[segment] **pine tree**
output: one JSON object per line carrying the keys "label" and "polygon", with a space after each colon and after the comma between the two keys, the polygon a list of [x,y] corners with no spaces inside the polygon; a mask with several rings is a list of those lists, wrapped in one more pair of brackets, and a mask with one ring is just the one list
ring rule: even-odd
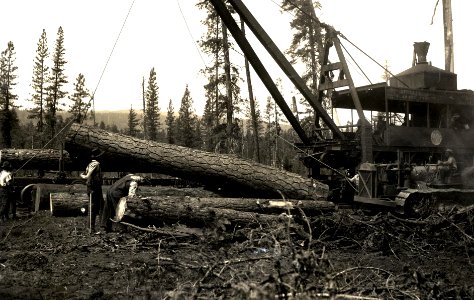
{"label": "pine tree", "polygon": [[166,131],[167,141],[170,145],[175,143],[175,132],[176,128],[175,127],[175,123],[174,108],[172,102],[172,100],[170,99],[168,107],[166,121],[167,129]]}
{"label": "pine tree", "polygon": [[49,80],[49,86],[47,87],[48,95],[46,103],[46,118],[51,134],[51,138],[54,138],[58,121],[57,116],[57,112],[61,110],[61,106],[66,104],[59,102],[67,96],[67,92],[64,90],[65,86],[68,82],[65,72],[65,66],[67,62],[64,57],[65,53],[64,40],[64,33],[62,27],[58,28],[57,37],[52,57],[53,63]]}
{"label": "pine tree", "polygon": [[17,76],[15,73],[18,68],[15,64],[16,56],[15,48],[13,42],[9,41],[7,47],[7,49],[1,52],[0,59],[0,101],[1,109],[0,122],[2,138],[2,148],[11,148],[12,144],[12,137],[11,132],[14,125],[18,123],[18,119],[15,117],[16,115],[13,110],[14,102],[17,98],[17,95],[13,94],[13,89],[16,84],[15,79],[16,81]]}
{"label": "pine tree", "polygon": [[47,94],[46,90],[48,77],[49,68],[46,63],[46,59],[48,58],[49,54],[48,50],[47,41],[46,31],[43,29],[41,36],[37,44],[36,56],[34,62],[32,82],[32,87],[34,91],[31,101],[32,101],[34,106],[29,112],[28,119],[37,119],[36,130],[38,133],[42,133],[44,129],[44,125],[45,101]]}
{"label": "pine tree", "polygon": [[249,100],[249,103],[245,112],[245,115],[248,120],[246,137],[247,145],[247,149],[249,152],[249,158],[261,163],[261,158],[260,156],[261,152],[261,148],[259,145],[261,144],[262,134],[264,132],[263,123],[258,101],[253,101],[253,114],[251,105]]}
{"label": "pine tree", "polygon": [[178,113],[178,117],[176,121],[176,138],[177,144],[187,147],[191,148],[195,147],[197,143],[196,138],[197,140],[196,128],[197,122],[197,118],[193,111],[193,102],[188,86],[186,85],[185,91],[183,96],[181,100],[181,105]]}
{"label": "pine tree", "polygon": [[131,106],[128,116],[128,125],[127,134],[133,137],[135,137],[138,135],[138,131],[139,121],[137,113],[134,111],[132,105]]}
{"label": "pine tree", "polygon": [[69,111],[72,115],[73,120],[78,123],[82,123],[86,116],[87,112],[91,105],[90,101],[84,98],[90,97],[90,93],[85,86],[85,77],[81,72],[76,79],[76,83],[74,83],[74,92],[69,98],[72,102]]}
{"label": "pine tree", "polygon": [[213,133],[213,129],[215,125],[215,116],[211,99],[207,98],[205,105],[203,114],[201,122],[202,144],[202,149],[208,151],[212,151],[215,144],[216,143],[214,139]]}
{"label": "pine tree", "polygon": [[152,68],[149,76],[147,89],[145,94],[146,104],[146,126],[147,130],[146,130],[149,140],[157,140],[158,136],[159,128],[160,125],[159,118],[158,93],[159,89],[157,84],[156,73],[154,68]]}
{"label": "pine tree", "polygon": [[[281,5],[283,10],[291,13],[294,17],[291,23],[291,27],[294,31],[292,42],[288,52],[294,63],[301,63],[305,69],[302,78],[306,83],[314,95],[319,94],[318,87],[320,64],[322,60],[324,52],[324,41],[325,43],[324,31],[319,20],[316,18],[315,9],[321,8],[319,1],[305,0],[283,0]],[[308,102],[305,101],[301,103],[307,114],[311,119],[315,118],[313,112]],[[324,99],[319,99],[322,103],[322,106],[329,110],[329,101],[322,102]],[[319,119],[317,116],[313,123],[319,127]]]}
{"label": "pine tree", "polygon": [[274,153],[276,132],[276,128],[274,118],[275,105],[274,101],[272,97],[268,96],[265,109],[265,121],[266,125],[264,147],[264,157],[263,161],[268,164],[274,163]]}
{"label": "pine tree", "polygon": [[[203,52],[212,57],[212,61],[206,67],[203,72],[208,77],[208,82],[205,86],[206,96],[206,106],[208,106],[208,112],[212,111],[213,115],[207,115],[204,124],[204,132],[210,131],[208,127],[212,122],[212,136],[204,136],[206,148],[213,149],[215,144],[221,143],[223,139],[232,139],[233,116],[240,112],[242,102],[239,85],[240,77],[238,67],[230,62],[229,49],[233,49],[233,44],[231,40],[227,38],[227,30],[220,20],[220,18],[209,1],[201,1],[196,5],[201,9],[207,11],[207,17],[202,23],[207,27],[207,31],[200,42],[200,46]],[[233,12],[233,8],[229,5],[229,11]]]}

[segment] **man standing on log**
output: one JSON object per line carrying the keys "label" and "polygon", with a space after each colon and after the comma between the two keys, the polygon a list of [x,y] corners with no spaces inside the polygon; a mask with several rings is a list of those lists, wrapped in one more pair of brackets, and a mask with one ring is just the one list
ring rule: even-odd
{"label": "man standing on log", "polygon": [[12,193],[12,179],[13,181],[12,173],[12,169],[11,165],[8,161],[4,161],[1,166],[2,170],[0,174],[0,215],[1,221],[5,221],[9,219],[9,212],[11,206],[13,220],[16,218],[16,202],[14,198],[13,200]]}
{"label": "man standing on log", "polygon": [[86,168],[85,172],[81,174],[81,178],[86,179],[87,193],[89,197],[90,205],[90,230],[93,234],[95,231],[96,216],[101,214],[104,206],[104,201],[102,191],[102,185],[103,181],[100,163],[96,160],[104,153],[96,148],[91,151],[91,161]]}
{"label": "man standing on log", "polygon": [[132,174],[128,174],[120,179],[110,186],[107,192],[106,197],[105,205],[101,216],[102,222],[101,226],[105,229],[106,232],[111,232],[112,226],[112,218],[115,218],[117,205],[122,197],[135,197],[137,190],[139,182],[143,182],[144,178],[140,176]]}

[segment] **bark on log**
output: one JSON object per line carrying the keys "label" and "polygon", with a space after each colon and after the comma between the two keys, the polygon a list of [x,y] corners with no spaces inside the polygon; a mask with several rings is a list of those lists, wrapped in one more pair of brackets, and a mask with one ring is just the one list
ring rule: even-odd
{"label": "bark on log", "polygon": [[[334,211],[335,207],[334,203],[326,201],[304,200],[288,200],[284,201],[277,199],[234,198],[207,198],[191,197],[169,196],[149,196],[144,199],[129,199],[127,202],[128,215],[138,218],[152,218],[156,215],[163,219],[161,211],[167,211],[179,207],[180,210],[209,208],[222,209],[227,209],[265,214],[278,214],[288,212],[295,214],[299,214],[300,208],[306,216],[311,216],[319,214],[322,212]],[[83,202],[87,202],[88,198],[86,193],[77,193],[57,192],[50,195],[51,202],[68,200],[71,204],[69,208],[73,211],[78,211]]]}
{"label": "bark on log", "polygon": [[244,194],[264,198],[279,198],[281,192],[287,199],[304,199],[325,200],[328,195],[328,186],[319,182],[303,177],[297,174],[285,171],[269,166],[231,156],[201,151],[175,145],[144,140],[110,132],[86,125],[72,124],[66,135],[65,147],[73,160],[79,159],[88,160],[83,155],[90,153],[91,149],[98,148],[106,153],[100,158],[103,171],[125,171],[159,173],[165,174],[202,183],[209,186],[222,186],[226,188],[230,187],[236,191],[240,191]]}
{"label": "bark on log", "polygon": [[[58,170],[60,162],[61,156],[61,151],[57,150],[49,149],[2,149],[0,152],[0,163],[4,161],[9,161],[12,165],[14,169],[22,168],[28,170]],[[67,151],[63,151],[63,163],[65,167],[70,168],[72,162]]]}
{"label": "bark on log", "polygon": [[[300,215],[299,207],[307,216],[319,214],[323,211],[332,211],[336,208],[333,203],[325,201],[299,200],[284,201],[276,199],[255,199],[233,198],[206,198],[184,197],[155,197],[157,196],[144,199],[127,199],[126,205],[125,215],[138,219],[153,221],[160,220],[165,222],[192,224],[209,222],[211,220],[222,218],[228,219],[231,223],[243,224],[246,222],[255,222],[274,221],[277,219],[264,219],[271,214],[275,216],[284,213]],[[120,219],[120,215],[116,216]]]}
{"label": "bark on log", "polygon": [[[209,224],[220,225],[228,225],[228,224],[245,226],[254,224],[271,223],[278,222],[287,217],[284,216],[265,214],[222,208],[208,207],[204,207],[193,205],[183,205],[167,202],[165,206],[163,202],[158,204],[148,200],[138,199],[131,199],[121,198],[127,201],[121,201],[117,208],[116,219],[119,221],[130,217],[145,224],[154,224],[161,223],[158,225],[169,223],[175,224],[176,223],[185,224],[191,226],[208,226]],[[119,213],[121,210],[124,214]]]}

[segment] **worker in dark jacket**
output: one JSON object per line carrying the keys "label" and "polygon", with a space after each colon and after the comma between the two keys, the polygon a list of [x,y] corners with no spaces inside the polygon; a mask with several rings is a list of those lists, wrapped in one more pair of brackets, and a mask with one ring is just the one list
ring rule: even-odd
{"label": "worker in dark jacket", "polygon": [[139,183],[144,181],[144,178],[140,176],[132,174],[128,174],[120,179],[110,186],[107,192],[106,197],[105,205],[102,214],[101,219],[102,223],[101,225],[106,232],[110,232],[112,228],[112,224],[111,219],[115,218],[117,206],[119,201],[122,197],[135,197]]}
{"label": "worker in dark jacket", "polygon": [[0,217],[1,221],[5,221],[9,219],[10,206],[11,208],[13,218],[16,218],[16,202],[12,195],[12,183],[13,179],[12,172],[12,166],[8,161],[4,161],[1,166],[2,171],[0,173]]}
{"label": "worker in dark jacket", "polygon": [[102,185],[103,181],[101,169],[100,164],[97,159],[104,153],[96,148],[91,151],[91,161],[86,168],[85,172],[81,174],[81,178],[86,179],[87,193],[89,197],[91,204],[90,211],[91,209],[90,222],[90,227],[91,233],[95,232],[96,216],[101,214],[104,205],[104,201],[102,191]]}

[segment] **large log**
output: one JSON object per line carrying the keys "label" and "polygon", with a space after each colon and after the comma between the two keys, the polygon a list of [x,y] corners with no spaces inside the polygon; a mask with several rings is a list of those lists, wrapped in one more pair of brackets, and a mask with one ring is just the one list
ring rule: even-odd
{"label": "large log", "polygon": [[72,162],[67,151],[63,151],[61,156],[61,151],[52,149],[2,149],[0,152],[0,163],[4,161],[9,161],[12,165],[14,169],[39,170],[59,170],[60,160],[65,167],[70,168]]}
{"label": "large log", "polygon": [[282,193],[288,199],[306,199],[323,200],[327,198],[329,189],[327,185],[301,176],[297,174],[285,171],[269,166],[231,156],[202,151],[165,143],[144,140],[106,131],[101,129],[84,125],[72,124],[66,135],[65,148],[73,159],[88,161],[84,154],[88,154],[94,148],[98,148],[105,152],[100,159],[103,171],[123,171],[160,173],[200,182],[209,186],[222,186],[254,197],[271,198],[280,198]]}
{"label": "large log", "polygon": [[145,224],[159,221],[163,223],[181,223],[189,225],[201,225],[218,220],[223,220],[228,221],[233,224],[238,224],[243,225],[252,223],[275,222],[280,214],[287,213],[300,215],[300,209],[307,215],[319,214],[323,211],[327,211],[334,210],[334,203],[323,201],[297,200],[284,201],[277,199],[255,199],[233,198],[206,198],[184,197],[155,197],[157,196],[144,199],[138,199],[134,198],[126,200],[126,204],[122,202],[123,207],[117,207],[117,217],[120,221],[122,214],[135,219],[142,220]]}
{"label": "large log", "polygon": [[[117,215],[116,220],[119,221],[127,217],[132,217],[137,221],[142,222],[147,225],[169,223],[178,223],[195,226],[203,226],[210,223],[219,222],[223,224],[247,225],[257,223],[270,223],[280,220],[281,217],[277,215],[264,214],[252,212],[240,211],[230,209],[209,207],[189,204],[173,203],[170,201],[160,202],[156,202],[140,199],[130,199],[122,198],[123,200],[117,209]],[[88,199],[86,194],[50,193],[50,207],[52,216],[63,217],[79,216],[88,214]]]}
{"label": "large log", "polygon": [[52,216],[59,217],[68,217],[87,216],[89,209],[89,199],[86,194],[55,193],[50,194],[49,208]]}
{"label": "large log", "polygon": [[131,202],[127,201],[125,214],[116,216],[119,221],[125,217],[129,216],[146,224],[155,224],[159,225],[166,224],[173,224],[177,223],[184,224],[191,226],[205,226],[211,224],[220,224],[224,225],[229,224],[246,226],[246,225],[267,223],[267,224],[276,222],[284,218],[278,215],[273,215],[222,208],[179,205],[157,205],[153,210],[148,210],[148,205],[151,202],[145,203]]}
{"label": "large log", "polygon": [[[336,209],[334,203],[326,201],[304,200],[288,200],[284,201],[277,199],[237,198],[210,198],[171,196],[148,196],[145,198],[129,199],[127,202],[127,215],[137,218],[158,219],[169,219],[162,213],[178,208],[182,211],[201,209],[206,208],[227,209],[265,214],[278,214],[287,212],[299,214],[300,210],[306,215],[311,216]],[[64,202],[69,202],[69,214],[80,211],[83,206],[83,203],[87,203],[88,197],[86,193],[55,192],[50,194],[50,199],[52,204],[58,201],[62,211],[66,211]],[[61,212],[54,212],[53,215],[60,216]]]}
{"label": "large log", "polygon": [[[32,209],[35,213],[40,210],[47,210],[51,209],[50,202],[51,204],[50,195],[53,193],[63,194],[67,194],[71,197],[75,197],[75,195],[82,195],[87,198],[86,190],[86,186],[82,184],[73,184],[69,185],[61,184],[38,184],[33,187],[34,194],[33,192],[32,195],[34,198],[32,202]],[[81,196],[77,198],[82,198]]]}

